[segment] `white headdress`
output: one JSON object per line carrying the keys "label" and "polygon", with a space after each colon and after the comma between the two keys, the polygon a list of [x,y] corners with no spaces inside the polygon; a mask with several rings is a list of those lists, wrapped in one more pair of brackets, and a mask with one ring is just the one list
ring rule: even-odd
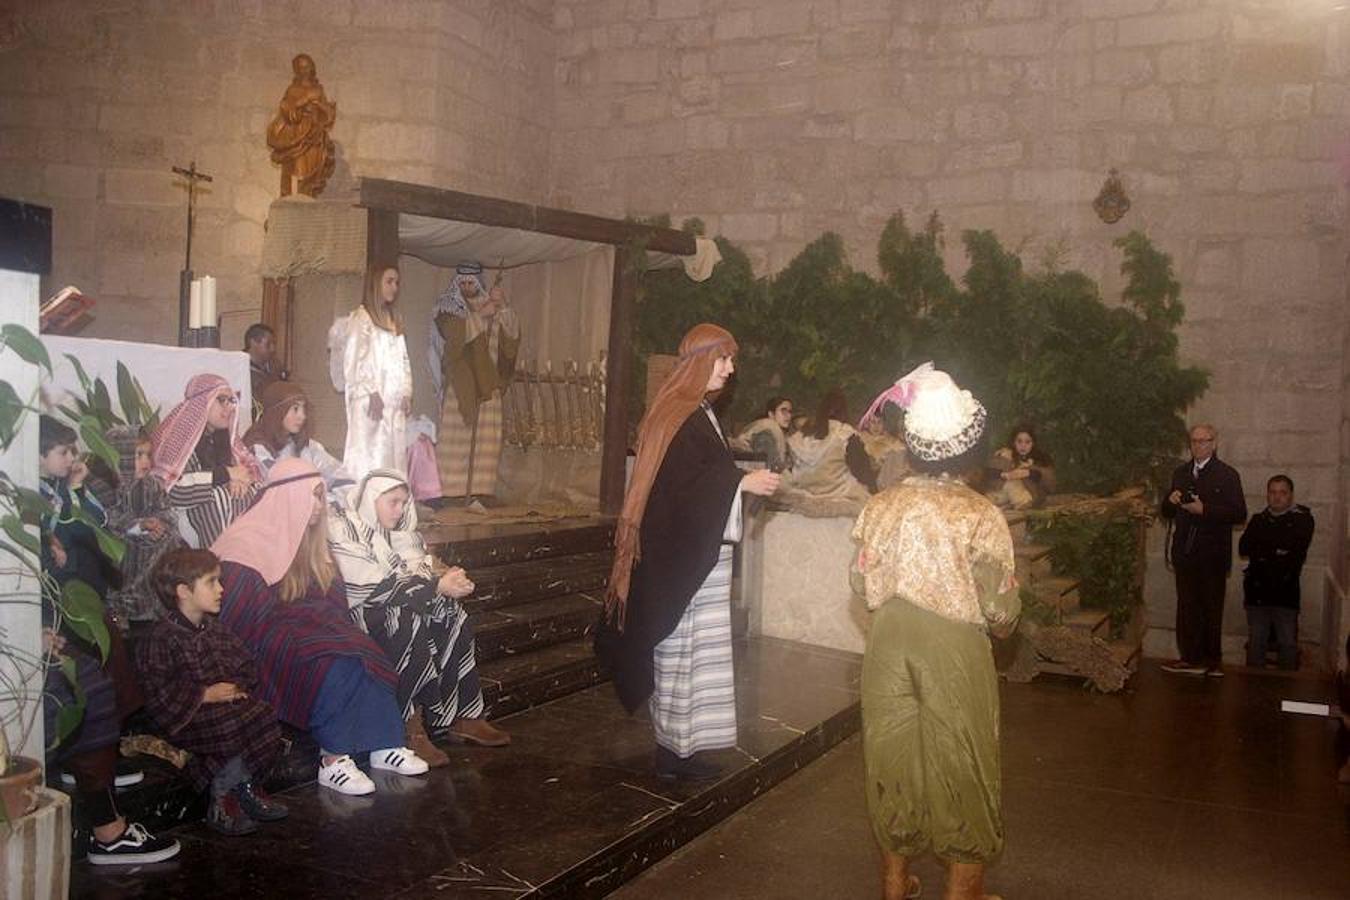
{"label": "white headdress", "polygon": [[903,432],[905,441],[911,453],[924,461],[936,461],[956,457],[975,446],[983,433],[987,417],[986,409],[969,391],[959,388],[948,374],[934,368],[932,362],[926,362],[905,375],[875,399],[858,425],[860,430],[865,430],[870,421],[877,416],[888,401],[905,410]]}

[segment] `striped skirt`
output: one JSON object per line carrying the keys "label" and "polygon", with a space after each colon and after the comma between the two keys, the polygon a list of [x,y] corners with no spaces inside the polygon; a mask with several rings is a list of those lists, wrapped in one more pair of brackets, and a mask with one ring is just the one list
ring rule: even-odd
{"label": "striped skirt", "polygon": [[690,602],[675,630],[654,649],[654,671],[655,689],[649,705],[657,744],[684,758],[700,751],[734,747],[738,743],[733,663],[730,594],[733,547],[723,543],[716,565]]}

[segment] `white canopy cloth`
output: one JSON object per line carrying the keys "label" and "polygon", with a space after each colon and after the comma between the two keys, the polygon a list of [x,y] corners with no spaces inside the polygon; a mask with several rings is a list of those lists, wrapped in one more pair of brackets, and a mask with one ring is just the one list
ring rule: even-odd
{"label": "white canopy cloth", "polygon": [[[436,266],[451,269],[463,263],[479,263],[486,268],[512,269],[537,263],[563,261],[584,256],[604,246],[600,243],[557,236],[538,232],[402,213],[399,218],[399,244],[401,253],[410,255]],[[721,257],[713,240],[696,237],[697,251],[693,256],[685,257],[672,254],[649,252],[647,269],[671,268],[683,264],[689,277],[697,281],[706,280]]]}

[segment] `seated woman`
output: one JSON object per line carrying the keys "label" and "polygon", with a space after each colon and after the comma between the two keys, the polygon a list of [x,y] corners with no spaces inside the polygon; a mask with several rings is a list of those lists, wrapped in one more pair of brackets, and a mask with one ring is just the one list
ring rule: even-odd
{"label": "seated woman", "polygon": [[320,747],[319,784],[344,794],[361,795],[375,791],[374,782],[357,767],[350,754],[370,751],[371,768],[418,776],[429,770],[426,762],[403,745],[404,726],[395,697],[397,678],[379,646],[349,622],[344,586],[328,548],[325,491],[319,471],[303,460],[289,459],[275,463],[257,503],[224,532],[211,548],[221,560],[221,581],[224,590],[219,621],[246,645],[257,661],[261,699],[272,705],[281,721],[312,732]]}
{"label": "seated woman", "polygon": [[766,458],[768,468],[778,473],[792,469],[793,458],[787,442],[793,415],[793,404],[789,398],[778,396],[770,399],[765,407],[765,416],[747,425],[735,439],[734,444],[749,451],[763,454]]}
{"label": "seated woman", "polygon": [[152,437],[152,472],[168,493],[168,502],[178,516],[184,539],[196,549],[209,547],[225,528],[250,506],[262,474],[257,462],[237,437],[238,397],[225,379],[215,374],[197,374],[187,384],[184,400],[167,415]]}
{"label": "seated woman", "polygon": [[846,401],[840,388],[832,388],[825,396],[815,417],[798,433],[791,435],[787,442],[794,459],[794,469],[784,480],[783,494],[792,506],[804,499],[819,501],[841,501],[860,510],[876,489],[876,475],[870,458],[859,435],[847,422],[848,416]]}
{"label": "seated woman", "polygon": [[300,458],[312,464],[320,473],[329,490],[352,482],[341,462],[328,453],[324,446],[310,436],[308,417],[309,402],[302,388],[294,382],[276,381],[265,387],[262,396],[261,414],[244,436],[243,443],[254,455],[265,474],[274,463],[283,459]]}
{"label": "seated woman", "polygon": [[996,451],[989,463],[991,488],[987,493],[988,498],[997,505],[1014,509],[1026,509],[1041,505],[1047,495],[1055,490],[1055,474],[1053,464],[1048,454],[1040,449],[1033,428],[1028,425],[1019,425],[1012,430],[1007,445]]}
{"label": "seated woman", "polygon": [[486,746],[509,744],[509,735],[484,720],[484,700],[474,658],[474,637],[460,599],[473,593],[474,586],[461,568],[451,568],[437,576],[434,561],[417,529],[417,516],[407,479],[394,469],[375,469],[344,494],[344,504],[330,508],[329,543],[347,587],[347,598],[355,624],[372,635],[398,670],[397,699],[407,725],[408,745],[435,766],[449,760],[428,738],[421,719],[434,735]]}

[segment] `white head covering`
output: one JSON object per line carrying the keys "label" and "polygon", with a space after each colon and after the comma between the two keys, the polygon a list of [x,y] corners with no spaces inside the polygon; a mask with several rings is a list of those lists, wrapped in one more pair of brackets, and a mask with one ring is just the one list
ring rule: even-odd
{"label": "white head covering", "polygon": [[985,408],[968,390],[960,389],[948,374],[937,369],[928,361],[905,375],[875,399],[858,425],[863,431],[888,401],[905,410],[903,433],[907,447],[919,460],[934,461],[953,458],[969,450],[977,444],[984,431],[987,415]]}

